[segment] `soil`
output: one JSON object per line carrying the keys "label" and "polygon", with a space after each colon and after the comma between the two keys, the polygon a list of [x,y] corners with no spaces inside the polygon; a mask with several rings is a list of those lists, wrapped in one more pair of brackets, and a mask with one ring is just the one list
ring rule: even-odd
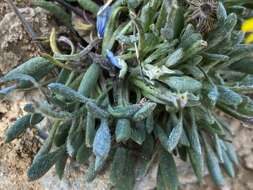
{"label": "soil", "polygon": [[[4,144],[3,139],[4,133],[7,127],[20,116],[24,113],[21,108],[25,105],[28,96],[22,93],[16,93],[11,99],[5,100],[0,103],[0,190],[7,190],[11,189],[16,190],[20,190],[29,189],[27,190],[43,189],[39,183],[29,183],[26,178],[26,171],[30,164],[34,155],[38,150],[41,144],[39,140],[36,136],[34,130],[30,130],[21,138],[10,144]],[[5,73],[22,62],[35,55],[38,54],[38,50],[36,46],[31,43],[21,24],[15,15],[8,6],[8,4],[2,0],[0,0],[0,64],[0,75]],[[20,1],[17,5],[22,13],[32,25],[38,25],[39,21],[38,18],[47,17],[45,13],[39,13],[39,10],[35,10],[27,8],[21,8],[27,5],[28,1]],[[42,21],[41,24],[42,30],[45,26]]]}
{"label": "soil", "polygon": [[[108,174],[106,173],[102,175],[92,183],[88,184],[84,182],[83,174],[86,168],[78,165],[74,162],[68,163],[65,173],[65,177],[61,181],[56,177],[54,168],[39,180],[35,182],[27,182],[26,172],[35,154],[41,145],[41,141],[34,130],[28,130],[25,135],[9,144],[4,144],[3,139],[4,134],[8,126],[19,117],[24,114],[22,109],[26,102],[39,96],[34,93],[28,94],[18,92],[14,94],[7,100],[0,102],[0,190],[70,190],[89,189],[96,190],[109,189]],[[33,56],[38,54],[39,50],[31,41],[29,37],[26,33],[18,19],[8,6],[5,1],[0,0],[0,76],[19,64]],[[234,121],[230,123],[234,134],[234,143],[241,160],[241,165],[237,170],[237,176],[233,179],[227,179],[227,185],[222,189],[241,190],[253,190],[253,129],[246,126],[242,126],[239,122]],[[27,20],[32,25],[39,36],[48,36],[50,29],[50,18],[45,12],[40,9],[28,8],[29,0],[15,1],[21,12]],[[180,174],[180,180],[182,184],[181,190],[216,190],[208,175],[204,184],[200,185],[196,184],[196,180],[189,165],[179,162],[178,165],[178,170]],[[139,184],[139,189],[145,190],[152,189],[155,183],[154,174],[151,174],[144,182]]]}

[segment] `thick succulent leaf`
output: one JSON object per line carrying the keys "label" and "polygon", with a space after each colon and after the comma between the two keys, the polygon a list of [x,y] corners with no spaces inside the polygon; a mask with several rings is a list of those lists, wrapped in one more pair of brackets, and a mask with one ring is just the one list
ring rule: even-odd
{"label": "thick succulent leaf", "polygon": [[[12,76],[18,74],[23,74],[28,75],[34,77],[41,75],[43,76],[44,73],[48,74],[49,71],[52,70],[53,66],[51,63],[44,58],[40,57],[35,57],[33,58],[13,69],[8,73],[4,76],[7,77]],[[38,79],[40,78],[35,78]],[[42,68],[44,69],[41,69]]]}
{"label": "thick succulent leaf", "polygon": [[237,110],[242,114],[250,116],[253,116],[253,101],[250,97],[244,96],[243,97],[243,102],[239,105]]}
{"label": "thick succulent leaf", "polygon": [[194,151],[200,154],[202,154],[202,150],[200,141],[200,137],[198,131],[198,129],[195,118],[195,114],[193,110],[192,109],[190,113],[191,115],[191,127],[187,128],[191,146]]}
{"label": "thick succulent leaf", "polygon": [[101,122],[100,126],[96,133],[93,144],[93,153],[94,153],[96,157],[107,158],[108,155],[111,147],[111,136],[107,120],[103,119]]}
{"label": "thick succulent leaf", "polygon": [[30,120],[30,124],[33,126],[41,122],[44,118],[41,114],[37,113],[33,113],[31,116]]}
{"label": "thick succulent leaf", "polygon": [[234,164],[239,165],[239,160],[237,155],[235,149],[231,143],[225,143],[226,148],[226,152],[230,160],[233,161]]}
{"label": "thick succulent leaf", "polygon": [[205,122],[206,124],[211,125],[215,123],[215,120],[210,110],[211,109],[206,109],[206,108],[202,106],[197,106],[199,107],[194,107],[193,110],[195,113],[196,122],[201,121]]}
{"label": "thick succulent leaf", "polygon": [[190,92],[194,92],[198,91],[202,88],[202,84],[198,81],[192,78],[187,76],[181,77],[171,76],[173,77],[164,77],[160,78],[161,81],[165,83],[171,88],[176,91],[181,92],[186,92],[186,91]]}
{"label": "thick succulent leaf", "polygon": [[208,46],[209,49],[214,47],[220,43],[229,35],[230,35],[236,25],[237,21],[237,18],[236,14],[232,13],[225,19],[225,20],[224,24],[222,24],[214,31],[209,33],[208,40],[209,41]]}
{"label": "thick succulent leaf", "polygon": [[154,66],[150,64],[145,64],[143,72],[150,80],[153,80],[158,79],[162,76],[167,75],[171,75],[176,73],[175,71],[171,70],[164,66],[165,65],[158,67],[160,66]]}
{"label": "thick succulent leaf", "polygon": [[123,174],[120,179],[115,186],[117,190],[130,190],[134,188],[135,176],[134,172],[135,162],[136,161],[131,152],[132,151],[127,151],[126,160],[124,169]]}
{"label": "thick succulent leaf", "polygon": [[196,150],[188,149],[188,152],[191,164],[195,174],[198,179],[199,182],[202,182],[204,175],[204,158],[203,154],[195,151]]}
{"label": "thick succulent leaf", "polygon": [[62,147],[57,150],[53,152],[46,154],[40,157],[34,161],[29,169],[27,174],[28,176],[29,181],[31,181],[36,180],[43,176],[63,155],[65,151],[65,147]]}
{"label": "thick succulent leaf", "polygon": [[162,188],[158,187],[158,189],[173,190],[177,190],[179,185],[177,174],[176,165],[173,157],[170,153],[166,152],[163,152],[161,155],[158,171],[158,178],[160,178],[160,177],[162,178],[157,180],[160,181],[160,179],[162,184]]}
{"label": "thick succulent leaf", "polygon": [[202,88],[203,96],[203,100],[208,107],[213,108],[216,104],[219,98],[219,92],[217,86],[214,84],[209,82],[205,82],[203,85],[203,90]]}
{"label": "thick succulent leaf", "polygon": [[118,106],[113,108],[111,107],[108,108],[109,113],[114,117],[117,118],[129,118],[133,116],[142,106],[139,104],[132,104],[134,105],[122,106]]}
{"label": "thick succulent leaf", "polygon": [[79,102],[85,103],[90,100],[81,94],[82,93],[77,92],[74,90],[70,88],[65,86],[65,85],[58,83],[52,83],[48,85],[48,87],[51,91],[64,97],[68,100],[78,101]]}
{"label": "thick succulent leaf", "polygon": [[165,65],[168,67],[174,66],[174,65],[178,64],[183,57],[183,50],[184,49],[180,48],[179,49],[175,51],[171,54],[169,55],[167,60],[166,61]]}
{"label": "thick succulent leaf", "polygon": [[169,135],[168,139],[166,144],[167,144],[169,151],[170,152],[174,149],[176,148],[177,144],[178,144],[183,132],[183,119],[182,112],[180,116],[180,117],[177,122],[177,123],[173,128],[170,134]]}
{"label": "thick succulent leaf", "polygon": [[220,162],[223,163],[224,161],[222,150],[222,146],[220,141],[221,141],[216,133],[215,135],[214,133],[214,140],[215,146],[216,154]]}
{"label": "thick succulent leaf", "polygon": [[66,152],[65,154],[60,157],[55,164],[55,169],[56,173],[59,178],[60,179],[64,178],[63,177],[66,164],[67,163],[68,155]]}
{"label": "thick succulent leaf", "polygon": [[252,57],[248,57],[250,58],[245,58],[241,60],[239,60],[239,61],[232,64],[230,66],[231,69],[237,71],[244,73],[251,74],[253,74],[252,59]]}
{"label": "thick succulent leaf", "polygon": [[85,136],[85,142],[87,147],[91,147],[93,143],[95,136],[96,132],[95,127],[95,119],[91,113],[89,111],[87,114],[86,121]]}
{"label": "thick succulent leaf", "polygon": [[179,141],[179,144],[184,146],[189,147],[190,145],[189,139],[188,138],[184,129],[183,128],[182,134]]}
{"label": "thick succulent leaf", "polygon": [[141,20],[144,31],[145,33],[148,29],[149,30],[150,25],[154,22],[156,10],[154,9],[156,8],[151,5],[155,3],[148,2],[146,5],[144,5],[141,11],[140,20]]}
{"label": "thick succulent leaf", "polygon": [[45,155],[49,153],[52,147],[54,141],[54,137],[57,129],[59,127],[60,123],[59,121],[56,121],[53,125],[50,131],[49,135],[43,144],[40,149],[35,156],[33,160],[33,162],[36,162],[36,160]]}
{"label": "thick succulent leaf", "polygon": [[30,126],[30,122],[31,114],[29,114],[20,118],[10,127],[8,129],[5,134],[5,142],[8,143],[15,139],[16,138],[21,134]]}
{"label": "thick succulent leaf", "polygon": [[76,159],[80,164],[84,164],[89,158],[91,154],[91,148],[90,150],[87,146],[86,148],[86,144],[84,141],[83,144],[79,147],[76,155]]}
{"label": "thick succulent leaf", "polygon": [[72,157],[76,157],[78,150],[82,144],[85,136],[83,129],[82,130],[83,121],[81,120],[79,124],[78,124],[74,122],[72,125],[68,135],[66,144],[67,146],[67,150],[68,154]]}
{"label": "thick succulent leaf", "polygon": [[241,104],[243,100],[241,96],[237,93],[228,88],[224,87],[218,87],[219,95],[218,103],[219,102],[220,102],[227,105],[236,107]]}
{"label": "thick succulent leaf", "polygon": [[223,165],[227,174],[231,177],[235,177],[235,174],[233,162],[229,159],[229,157],[225,151],[223,149],[222,154],[224,161]]}
{"label": "thick succulent leaf", "polygon": [[95,159],[96,158],[92,157],[91,161],[90,161],[87,173],[85,177],[87,182],[92,182],[96,177],[98,173],[98,171],[95,171]]}
{"label": "thick succulent leaf", "polygon": [[104,119],[102,118],[108,118],[110,115],[110,113],[103,109],[99,107],[96,103],[90,101],[86,103],[87,110],[93,115],[93,117]]}
{"label": "thick succulent leaf", "polygon": [[157,156],[157,150],[156,152],[154,145],[155,147],[155,142],[152,136],[150,135],[149,135],[144,142],[142,147],[140,151],[140,154],[138,158],[137,163],[135,167],[135,173],[137,180],[138,178],[140,179],[146,176],[150,170],[151,167],[153,167],[154,160]]}
{"label": "thick succulent leaf", "polygon": [[121,179],[122,181],[122,176],[124,175],[124,171],[127,159],[127,150],[125,148],[121,147],[120,147],[118,148],[117,148],[113,159],[111,171],[110,176],[110,180],[113,185],[117,184]]}
{"label": "thick succulent leaf", "polygon": [[131,136],[131,130],[132,132],[131,125],[131,124],[129,120],[127,119],[119,119],[116,124],[115,134],[116,136],[116,141],[119,142],[124,142],[128,140]]}
{"label": "thick succulent leaf", "polygon": [[54,144],[57,146],[59,146],[63,145],[66,141],[68,135],[69,129],[70,131],[71,123],[69,122],[65,122],[67,123],[63,123],[57,128],[54,138]]}
{"label": "thick succulent leaf", "polygon": [[155,125],[154,121],[154,117],[152,113],[151,115],[148,116],[145,121],[145,126],[148,133],[150,134],[153,130],[155,126],[153,125]]}
{"label": "thick succulent leaf", "polygon": [[224,22],[225,21],[227,17],[227,13],[226,9],[221,1],[220,3],[219,1],[217,12],[217,17],[220,22]]}
{"label": "thick succulent leaf", "polygon": [[223,177],[221,169],[219,165],[219,162],[215,154],[210,145],[206,142],[205,141],[206,158],[207,167],[214,182],[217,186],[223,186],[225,184],[224,177]]}
{"label": "thick succulent leaf", "polygon": [[156,103],[148,102],[149,103],[145,103],[143,107],[134,114],[133,119],[135,121],[139,121],[143,120],[148,117],[148,116],[152,114],[152,113],[156,107],[157,105]]}
{"label": "thick succulent leaf", "polygon": [[143,145],[141,144],[145,141],[146,137],[145,122],[143,121],[139,121],[141,122],[137,122],[135,128],[132,128],[131,137],[131,139],[135,142],[140,145]]}

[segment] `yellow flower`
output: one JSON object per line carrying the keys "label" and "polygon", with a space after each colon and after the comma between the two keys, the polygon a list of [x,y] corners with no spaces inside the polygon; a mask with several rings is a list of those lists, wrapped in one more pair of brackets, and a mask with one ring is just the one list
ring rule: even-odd
{"label": "yellow flower", "polygon": [[253,18],[246,20],[243,24],[241,29],[242,29],[243,32],[249,32],[252,33],[248,35],[245,39],[245,43],[246,43],[248,44],[253,42]]}

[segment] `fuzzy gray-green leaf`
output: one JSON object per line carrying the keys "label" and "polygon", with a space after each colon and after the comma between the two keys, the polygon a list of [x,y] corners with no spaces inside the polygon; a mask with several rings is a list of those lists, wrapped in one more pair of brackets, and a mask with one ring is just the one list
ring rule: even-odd
{"label": "fuzzy gray-green leaf", "polygon": [[12,126],[8,128],[7,132],[5,134],[5,142],[8,143],[15,139],[17,137],[22,133],[30,126],[30,122],[31,114],[24,116],[18,119]]}
{"label": "fuzzy gray-green leaf", "polygon": [[119,119],[116,124],[115,134],[116,136],[116,141],[119,142],[124,142],[128,140],[131,136],[131,129],[132,131],[130,121],[127,119]]}
{"label": "fuzzy gray-green leaf", "polygon": [[181,77],[171,76],[173,77],[166,77],[161,78],[161,81],[165,83],[170,87],[176,91],[181,92],[187,92],[185,91],[191,92],[195,92],[201,89],[202,88],[202,84],[198,81],[192,78],[187,76]]}
{"label": "fuzzy gray-green leaf", "polygon": [[171,154],[167,152],[163,152],[160,159],[159,169],[158,169],[161,175],[161,178],[163,182],[165,189],[173,190],[177,190],[179,186],[178,181],[177,172],[175,162],[172,155]]}
{"label": "fuzzy gray-green leaf", "polygon": [[108,156],[111,146],[111,136],[107,120],[103,119],[101,122],[100,126],[96,133],[93,144],[93,152],[96,156],[100,157],[105,158]]}
{"label": "fuzzy gray-green leaf", "polygon": [[38,179],[44,175],[62,156],[65,151],[65,149],[66,148],[62,147],[57,150],[53,152],[46,154],[40,157],[34,162],[32,164],[27,173],[29,181],[33,181]]}

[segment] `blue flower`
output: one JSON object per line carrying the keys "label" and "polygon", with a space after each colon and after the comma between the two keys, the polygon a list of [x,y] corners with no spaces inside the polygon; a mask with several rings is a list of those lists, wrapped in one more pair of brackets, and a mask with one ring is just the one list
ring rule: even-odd
{"label": "blue flower", "polygon": [[119,59],[115,56],[114,56],[113,52],[112,52],[108,50],[107,51],[106,55],[107,59],[111,62],[111,64],[119,69],[122,69],[122,65],[120,64]]}
{"label": "blue flower", "polygon": [[96,24],[98,35],[99,38],[103,38],[104,37],[104,33],[109,19],[111,15],[111,7],[107,5],[103,5],[105,6],[102,6],[98,12],[97,16],[97,20]]}

